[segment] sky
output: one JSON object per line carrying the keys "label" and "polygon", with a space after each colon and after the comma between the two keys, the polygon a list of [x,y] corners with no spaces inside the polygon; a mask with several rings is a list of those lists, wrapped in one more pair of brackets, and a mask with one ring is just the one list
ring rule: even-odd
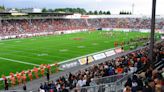
{"label": "sky", "polygon": [[[77,8],[77,7],[86,9],[87,11],[92,10],[92,11],[97,10],[101,10],[105,11],[110,10],[112,14],[119,14],[120,11],[132,11],[132,4],[134,4],[134,14],[141,15],[151,15],[152,1],[153,0],[0,0],[0,5],[3,5],[8,8],[53,8],[51,9],[60,8]],[[164,0],[157,0],[157,9],[156,14],[159,15],[164,15]]]}

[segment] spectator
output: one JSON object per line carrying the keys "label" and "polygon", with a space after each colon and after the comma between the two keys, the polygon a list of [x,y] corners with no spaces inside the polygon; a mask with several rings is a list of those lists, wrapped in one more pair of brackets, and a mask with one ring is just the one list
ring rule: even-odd
{"label": "spectator", "polygon": [[132,92],[136,92],[138,85],[139,87],[138,80],[138,79],[136,75],[133,75],[132,80]]}
{"label": "spectator", "polygon": [[127,86],[131,88],[132,86],[132,79],[130,78],[129,77],[126,83],[125,82],[125,87],[127,87]]}
{"label": "spectator", "polygon": [[5,77],[4,83],[5,85],[5,90],[8,90],[9,86],[8,81]]}
{"label": "spectator", "polygon": [[148,84],[147,82],[143,89],[143,92],[155,92],[155,88],[154,90],[155,85],[153,80],[152,79],[148,79]]}
{"label": "spectator", "polygon": [[48,92],[49,88],[46,82],[44,84],[44,88],[45,92]]}
{"label": "spectator", "polygon": [[50,79],[50,76],[48,68],[46,73],[47,81],[51,80]]}
{"label": "spectator", "polygon": [[40,83],[40,89],[44,89],[44,87],[42,83]]}
{"label": "spectator", "polygon": [[26,91],[27,90],[26,85],[25,83],[23,86],[23,90]]}

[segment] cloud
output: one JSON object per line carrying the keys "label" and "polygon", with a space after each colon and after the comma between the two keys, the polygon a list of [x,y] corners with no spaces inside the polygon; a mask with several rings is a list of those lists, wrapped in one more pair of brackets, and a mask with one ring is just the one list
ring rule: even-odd
{"label": "cloud", "polygon": [[[54,9],[55,8],[59,8],[72,7],[72,8],[76,7],[85,8],[87,11],[92,10],[101,10],[105,11],[110,10],[112,14],[117,14],[121,11],[123,10],[126,11],[130,11],[132,10],[132,6],[133,2],[135,4],[134,11],[135,14],[145,14],[150,15],[151,13],[152,0],[0,0],[0,5],[5,5],[5,7],[14,8],[29,8],[33,7],[42,8],[50,8]],[[164,16],[163,8],[164,10],[164,0],[157,0],[157,14],[163,14]]]}
{"label": "cloud", "polygon": [[96,0],[96,2],[102,2],[102,0]]}

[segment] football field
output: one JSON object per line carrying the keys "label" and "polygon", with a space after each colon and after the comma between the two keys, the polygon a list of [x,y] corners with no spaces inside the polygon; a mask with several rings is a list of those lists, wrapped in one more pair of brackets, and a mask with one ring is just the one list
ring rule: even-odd
{"label": "football field", "polygon": [[32,69],[34,66],[38,66],[41,64],[51,64],[61,62],[70,59],[85,55],[112,48],[114,47],[114,43],[115,41],[120,42],[125,42],[131,40],[129,39],[134,39],[138,37],[148,36],[149,34],[148,33],[132,32],[112,32],[112,33],[104,31],[96,31],[92,32],[84,32],[68,34],[60,35],[43,36],[37,37],[18,39],[4,40],[0,41],[0,75],[4,74],[7,76],[11,72],[15,73],[24,70]]}

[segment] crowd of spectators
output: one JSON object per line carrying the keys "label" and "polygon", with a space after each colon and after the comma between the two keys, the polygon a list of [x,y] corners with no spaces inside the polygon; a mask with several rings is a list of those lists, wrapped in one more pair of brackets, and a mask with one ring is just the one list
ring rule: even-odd
{"label": "crowd of spectators", "polygon": [[16,35],[28,33],[35,33],[48,32],[57,31],[66,30],[83,29],[86,27],[85,21],[83,20],[75,20],[71,19],[73,20],[67,19],[51,19],[53,20],[49,19],[34,19],[32,20],[2,20],[0,26],[1,24],[0,32],[0,36]]}
{"label": "crowd of spectators", "polygon": [[[98,18],[94,19],[23,19],[5,20],[1,20],[0,26],[0,36],[16,35],[28,33],[32,33],[49,32],[59,31],[68,30],[82,29],[95,28],[93,29],[100,28],[130,28],[145,29],[149,29],[151,24],[151,20],[148,18],[142,19],[144,18]],[[156,22],[156,29],[162,29],[164,25],[164,19],[157,19]]]}
{"label": "crowd of spectators", "polygon": [[[149,67],[144,71],[138,74],[134,74],[131,79],[130,77],[125,84],[124,92],[164,92],[164,68],[158,69],[155,68],[154,70],[153,66],[153,65]],[[157,61],[161,61],[162,63],[160,64],[163,64],[164,58],[164,42],[162,44],[158,44],[155,46],[154,53],[155,51],[154,59],[155,57]]]}
{"label": "crowd of spectators", "polygon": [[150,68],[147,69],[146,72],[144,72],[140,74],[135,74],[131,77],[133,78],[128,78],[127,82],[125,83],[125,87],[123,92],[163,92],[164,90],[164,67],[163,69],[159,71],[155,70],[152,70],[154,69],[150,67]]}
{"label": "crowd of spectators", "polygon": [[[50,91],[57,90],[53,92],[56,92],[68,92],[68,90],[70,90],[74,88],[78,88],[88,86],[93,86],[92,80],[96,78],[100,78],[113,75],[125,73],[133,73],[142,69],[151,63],[148,58],[148,56],[149,50],[147,46],[146,48],[141,49],[120,57],[118,57],[112,60],[106,61],[106,62],[95,65],[93,65],[88,68],[84,70],[81,70],[74,74],[71,73],[65,76],[62,76],[54,82],[49,82],[44,84],[44,85],[45,86],[41,85],[40,90],[43,90],[47,92],[50,90],[52,90]],[[162,58],[164,58],[164,42],[160,43],[161,44],[156,45],[156,49],[154,49],[155,55],[154,55],[157,60],[159,60]],[[150,91],[146,91],[144,92],[148,92]],[[147,74],[148,76],[150,75],[148,74]],[[135,77],[134,77],[135,79],[137,78]],[[131,84],[130,87],[132,87]],[[132,91],[135,92],[137,91]]]}
{"label": "crowd of spectators", "polygon": [[[89,23],[91,27],[100,28],[127,28],[142,29],[150,29],[151,25],[151,19],[149,18],[144,18],[146,19],[140,18],[102,18],[100,19],[88,19],[88,23]],[[162,29],[164,24],[163,19],[157,19],[156,22],[156,29]]]}

